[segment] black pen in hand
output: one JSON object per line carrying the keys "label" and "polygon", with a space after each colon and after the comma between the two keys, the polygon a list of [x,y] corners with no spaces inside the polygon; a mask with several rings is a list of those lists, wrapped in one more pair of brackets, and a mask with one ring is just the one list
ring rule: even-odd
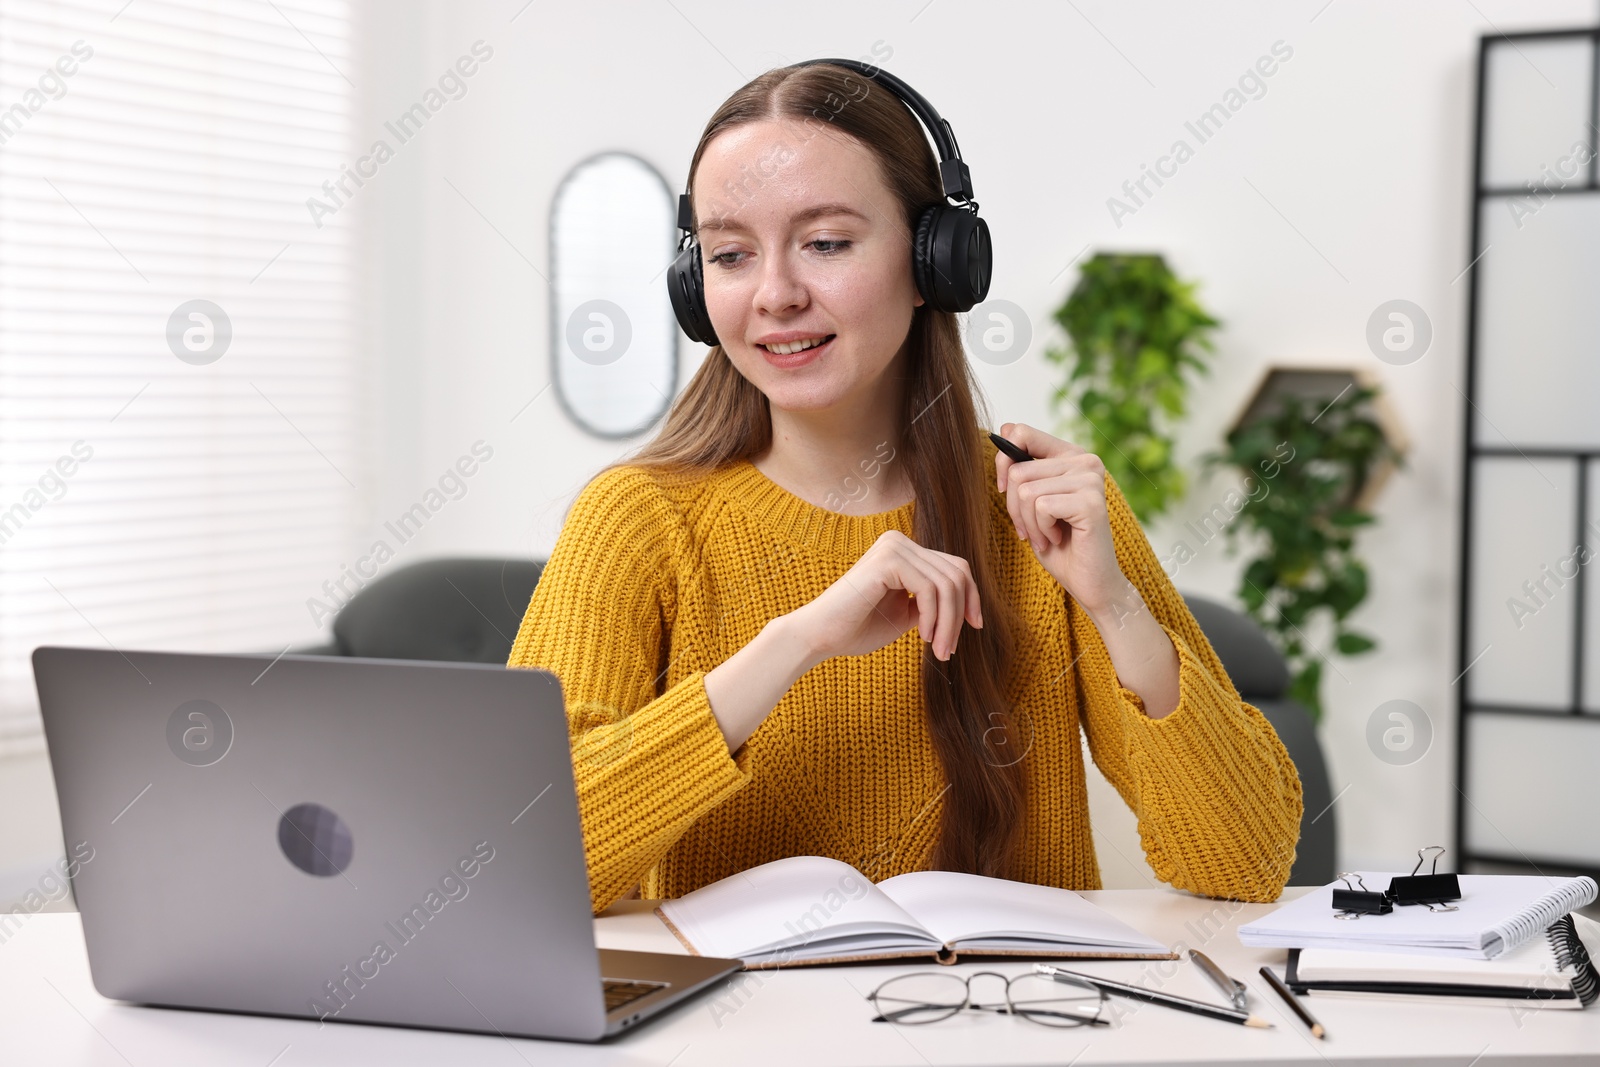
{"label": "black pen in hand", "polygon": [[1011,459],[1016,462],[1026,462],[1034,458],[1025,450],[1001,436],[991,431],[989,436],[999,449]]}

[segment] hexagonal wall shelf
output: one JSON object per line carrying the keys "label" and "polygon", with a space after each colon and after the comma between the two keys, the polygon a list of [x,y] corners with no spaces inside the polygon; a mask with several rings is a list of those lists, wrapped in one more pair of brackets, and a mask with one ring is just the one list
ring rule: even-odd
{"label": "hexagonal wall shelf", "polygon": [[[1380,390],[1372,402],[1372,414],[1389,444],[1402,456],[1410,447],[1396,412],[1376,376],[1363,368],[1313,367],[1268,367],[1241,410],[1229,425],[1229,433],[1260,418],[1275,413],[1285,396],[1328,404],[1353,388],[1363,386]],[[1370,510],[1383,486],[1396,470],[1396,463],[1384,461],[1375,465],[1354,495],[1354,504],[1362,510]]]}

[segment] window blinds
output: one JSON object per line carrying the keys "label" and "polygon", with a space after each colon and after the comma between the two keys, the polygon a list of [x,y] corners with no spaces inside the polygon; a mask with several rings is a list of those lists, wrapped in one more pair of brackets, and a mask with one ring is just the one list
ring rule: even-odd
{"label": "window blinds", "polygon": [[366,423],[352,270],[359,203],[314,222],[305,204],[356,155],[354,12],[341,0],[85,0],[79,3],[0,0],[0,755],[39,747],[40,731],[29,654],[40,644],[81,644],[115,648],[273,651],[318,636],[304,605],[347,553],[364,513]]}

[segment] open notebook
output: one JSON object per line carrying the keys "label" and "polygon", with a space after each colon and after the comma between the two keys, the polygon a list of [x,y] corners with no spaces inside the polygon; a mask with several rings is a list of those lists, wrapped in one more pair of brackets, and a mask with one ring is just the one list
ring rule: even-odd
{"label": "open notebook", "polygon": [[921,956],[951,964],[958,954],[1041,956],[1045,957],[1178,958],[1165,947],[1068,890],[954,872],[922,871],[897,876],[875,884],[850,865],[823,857],[789,857],[753,868],[663,903],[655,910],[693,954],[741,958],[750,969]]}
{"label": "open notebook", "polygon": [[[1258,947],[1355,949],[1454,956],[1490,960],[1533,939],[1564,915],[1596,900],[1597,884],[1588,877],[1563,878],[1532,875],[1462,875],[1458,875],[1462,895],[1454,911],[1431,911],[1423,905],[1396,906],[1388,915],[1364,915],[1357,919],[1336,919],[1332,907],[1332,890],[1343,882],[1320,887],[1237,929],[1241,944]],[[1365,885],[1377,891],[1388,887],[1393,872],[1359,872]]]}

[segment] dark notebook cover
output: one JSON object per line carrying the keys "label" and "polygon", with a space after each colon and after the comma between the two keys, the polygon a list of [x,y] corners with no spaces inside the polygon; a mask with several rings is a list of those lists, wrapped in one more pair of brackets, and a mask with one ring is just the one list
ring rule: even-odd
{"label": "dark notebook cover", "polygon": [[1571,986],[1559,989],[1540,989],[1523,986],[1496,986],[1464,983],[1331,980],[1302,981],[1298,975],[1300,949],[1289,949],[1285,981],[1296,994],[1325,991],[1535,1000],[1579,1000],[1585,1008],[1600,996],[1600,978],[1569,914],[1558,921],[1545,931],[1559,969],[1572,968],[1574,975]]}

